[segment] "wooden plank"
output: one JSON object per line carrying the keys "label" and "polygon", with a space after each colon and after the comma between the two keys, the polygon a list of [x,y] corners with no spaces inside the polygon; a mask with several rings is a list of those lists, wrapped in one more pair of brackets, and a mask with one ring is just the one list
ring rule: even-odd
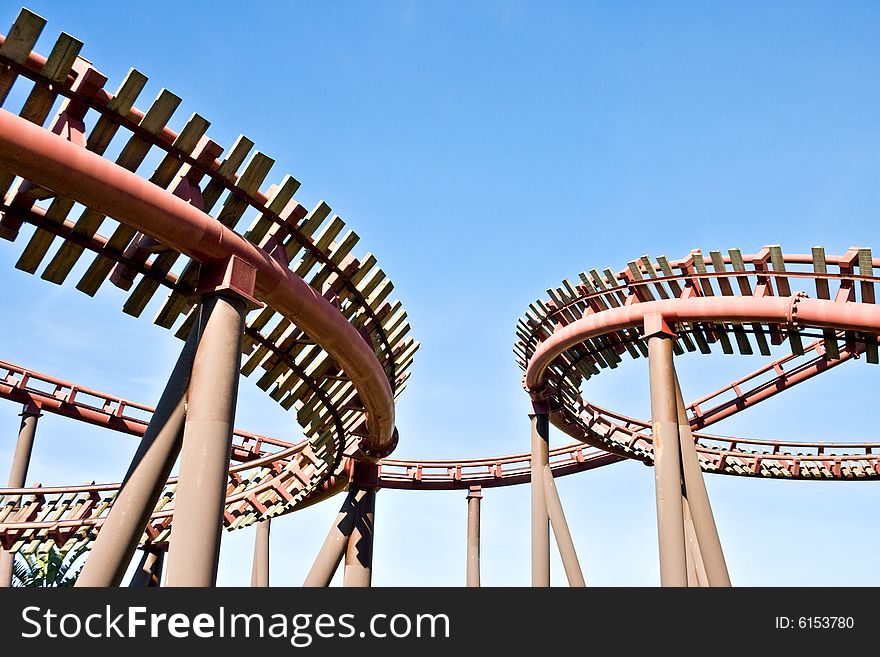
{"label": "wooden plank", "polygon": [[[116,262],[110,258],[99,255],[92,263],[77,285],[77,289],[91,296],[94,295],[109,275]],[[197,114],[193,114],[172,144],[174,148],[190,155],[206,132],[211,123]],[[172,183],[183,165],[183,161],[171,153],[167,153],[148,180],[159,187],[168,188]],[[122,255],[131,241],[138,233],[135,229],[120,222],[107,242],[107,248]]]}
{"label": "wooden plank", "polygon": [[[641,257],[641,263],[649,278],[653,279],[657,278],[657,270],[651,259],[647,254]],[[662,282],[655,282],[655,287],[661,299],[669,299],[670,296]]]}
{"label": "wooden plank", "polygon": [[[252,196],[257,192],[274,164],[275,160],[258,151],[254,153],[236,184],[236,187],[246,194]],[[216,218],[219,222],[228,227],[234,228],[247,208],[248,202],[232,194],[229,194]]]}
{"label": "wooden plank", "polygon": [[[35,273],[52,244],[56,236],[53,232],[38,227],[28,242],[16,263],[16,268],[31,274]],[[67,197],[56,197],[52,201],[43,219],[47,223],[59,226],[63,225],[66,218],[73,207],[74,201]]]}
{"label": "wooden plank", "polygon": [[[231,180],[248,153],[253,146],[252,142],[241,134],[218,170],[220,176]],[[166,328],[171,328],[178,316],[188,308],[191,302],[183,295],[172,292],[168,297],[153,322]],[[246,191],[255,184],[259,185],[268,173],[268,169],[259,177],[264,167],[270,167],[274,161],[257,152],[248,165],[250,172],[246,170],[247,180],[244,174],[241,179]],[[203,194],[204,212],[209,212],[220,197],[224,189],[221,183],[213,179],[207,185]],[[198,279],[198,267],[192,260],[186,266],[179,280],[184,286],[195,287]],[[237,221],[247,204],[241,207],[241,213],[235,216],[236,211],[230,210],[226,220],[233,223]],[[234,198],[230,193],[227,202]],[[238,208],[240,205],[231,205],[230,208]]]}
{"label": "wooden plank", "polygon": [[615,273],[609,268],[605,268],[603,271],[606,278],[606,281],[609,285],[609,295],[616,296],[621,306],[625,304],[626,300],[626,295],[622,288],[621,282],[617,280]]}
{"label": "wooden plank", "polygon": [[[799,331],[792,326],[788,326],[786,330],[792,353],[796,355],[801,355],[804,353],[803,342]],[[786,272],[783,253],[780,246],[776,245],[769,246],[771,266],[774,272]],[[779,297],[791,297],[791,292],[790,285],[787,277],[781,276],[775,276],[776,289]]]}
{"label": "wooden plank", "polygon": [[[330,245],[333,241],[341,232],[345,225],[344,221],[336,214],[316,238],[315,245],[320,252],[326,255]],[[310,252],[303,255],[303,258],[296,268],[295,273],[302,278],[306,278],[314,265],[318,263],[318,259],[315,254]]]}
{"label": "wooden plank", "polygon": [[[160,284],[154,277],[141,277],[123,305],[123,312],[138,317],[152,299]],[[168,274],[182,255],[173,249],[157,254],[151,262],[151,271],[157,275],[164,276]],[[191,156],[200,163],[208,164],[214,161],[214,154],[219,147],[216,143],[208,139],[199,141],[195,148],[191,150]],[[171,189],[176,189],[177,181],[184,177],[190,178],[190,183],[194,182],[190,176],[202,176],[199,172],[188,167],[180,172],[170,186]],[[201,208],[200,202],[195,198],[194,207]]]}
{"label": "wooden plank", "polygon": [[[54,241],[55,233],[38,228],[31,238],[16,266],[24,271],[34,274]],[[108,108],[127,114],[148,79],[134,69],[130,69],[125,79],[108,105]],[[86,148],[99,155],[103,154],[120,125],[102,116],[90,133],[86,141]],[[46,220],[61,225],[75,202],[65,197],[56,197],[52,202],[46,216]]]}
{"label": "wooden plank", "polygon": [[[859,275],[863,277],[873,278],[873,274],[872,253],[870,248],[858,248],[858,257]],[[875,304],[875,293],[873,280],[861,280],[860,284],[861,302],[867,304]],[[872,364],[878,364],[878,348],[876,340],[870,334],[865,336],[866,361]]]}
{"label": "wooden plank", "polygon": [[[746,296],[752,296],[753,293],[741,253],[739,249],[734,248],[728,251],[734,271],[745,274],[736,276],[741,295]],[[753,334],[758,345],[761,354],[767,356],[771,355],[769,346],[762,324],[755,322],[751,324],[753,330]]]}
{"label": "wooden plank", "polygon": [[[657,262],[664,277],[671,278],[675,276],[666,256],[657,256]],[[681,288],[678,282],[674,280],[667,281],[667,283],[674,297],[677,298],[681,297]]]}
{"label": "wooden plank", "polygon": [[[304,218],[297,228],[298,232],[304,237],[309,238],[314,234],[322,223],[330,214],[332,209],[325,201],[321,200]],[[284,244],[289,263],[293,264],[294,260],[303,245],[292,235]]]}
{"label": "wooden plank", "polygon": [[[83,45],[81,41],[63,32],[56,43],[41,72],[42,75],[58,85],[62,85],[66,80],[77,57]],[[28,97],[20,113],[21,117],[35,124],[42,125],[47,117],[51,108],[57,97],[57,91],[37,84]]]}
{"label": "wooden plank", "polygon": [[818,275],[815,280],[817,298],[828,300],[830,299],[828,279],[821,277],[827,274],[827,267],[824,247],[820,246],[812,247],[813,272]]}
{"label": "wooden plank", "polygon": [[[106,107],[111,113],[123,117],[127,117],[135,101],[149,79],[143,74],[132,67],[128,72],[120,86]],[[86,141],[86,149],[102,155],[121,126],[109,116],[101,115]]]}
{"label": "wooden plank", "polygon": [[[217,176],[232,182],[237,171],[254,145],[253,141],[240,134],[217,170]],[[225,190],[223,183],[212,178],[202,192],[203,204],[203,212],[209,213]]]}
{"label": "wooden plank", "polygon": [[[286,175],[280,184],[272,192],[266,205],[267,212],[280,216],[300,187],[300,183],[290,175]],[[258,215],[246,232],[244,237],[255,244],[260,245],[274,223],[267,213]]]}
{"label": "wooden plank", "polygon": [[[707,329],[710,334],[717,336],[718,340],[721,344],[723,353],[730,355],[734,352],[728,335],[726,326],[722,323],[708,323]],[[703,275],[709,274],[701,252],[692,252],[691,256],[696,273]],[[714,296],[714,291],[709,278],[703,277],[699,279],[702,291],[705,296]]]}
{"label": "wooden plank", "polygon": [[[163,88],[140,122],[140,126],[152,134],[159,134],[181,101],[179,97]],[[62,284],[84,250],[83,246],[70,241],[65,241],[40,278],[58,284]],[[135,171],[140,165],[153,145],[133,134],[116,160],[116,164],[130,171]],[[93,237],[105,219],[104,215],[88,207],[83,213],[74,228],[76,234],[85,237]]]}
{"label": "wooden plank", "polygon": [[[242,374],[249,376],[271,351],[264,345],[259,345],[252,355],[250,355],[241,370]],[[282,319],[268,336],[267,339],[270,343],[275,344],[285,336],[297,329],[286,319]]]}
{"label": "wooden plank", "polygon": [[[75,40],[68,35],[62,34],[42,70],[42,74],[54,81],[60,70],[65,79],[82,43]],[[44,86],[35,83],[19,114],[22,118],[42,126],[58,94]],[[31,36],[38,36],[45,22],[34,14],[24,14],[24,10],[18,17],[28,23],[18,32],[25,40],[10,44],[9,52],[16,56],[12,57],[16,62],[23,56],[26,62],[28,52],[27,43]],[[15,173],[7,170],[0,170],[0,199],[4,196],[15,178]],[[16,74],[11,68],[6,69],[0,65],[3,71],[0,75],[0,88],[7,77],[10,81],[10,88]],[[9,55],[4,49],[14,35],[10,34],[7,40],[0,49],[0,53]],[[67,58],[72,53],[74,58]],[[79,44],[77,48],[73,43]]]}
{"label": "wooden plank", "polygon": [[[739,352],[744,355],[751,355],[753,351],[746,333],[741,325],[733,323],[732,328]],[[726,267],[720,251],[710,251],[710,258],[712,262],[714,270],[719,273],[726,273]],[[729,278],[725,277],[718,277],[718,284],[723,296],[733,296],[733,292]]]}
{"label": "wooden plank", "polygon": [[[27,9],[22,8],[9,31],[4,42],[0,48],[0,54],[19,64],[25,64],[29,54],[32,50],[46,23],[45,19]],[[0,106],[5,101],[17,75],[13,69],[4,67],[0,75]]]}
{"label": "wooden plank", "polygon": [[[774,272],[786,272],[783,254],[779,245],[769,245],[771,265]],[[787,277],[777,276],[775,278],[778,296],[786,297],[791,296],[790,286]]]}
{"label": "wooden plank", "polygon": [[[812,250],[813,258],[813,273],[816,274],[816,297],[820,299],[832,299],[828,287],[828,279],[821,277],[828,273],[828,267],[825,257],[825,248],[821,246],[814,246]],[[833,329],[822,329],[822,338],[825,349],[826,357],[836,361],[840,356],[840,351],[837,346],[837,332]]]}
{"label": "wooden plank", "polygon": [[[353,231],[349,231],[340,243],[332,243],[329,248],[330,257],[330,261],[340,267],[343,260],[349,255],[360,239],[358,235]],[[310,282],[310,285],[317,290],[321,291],[324,284],[329,277],[337,275],[330,268],[324,265],[315,275]]]}

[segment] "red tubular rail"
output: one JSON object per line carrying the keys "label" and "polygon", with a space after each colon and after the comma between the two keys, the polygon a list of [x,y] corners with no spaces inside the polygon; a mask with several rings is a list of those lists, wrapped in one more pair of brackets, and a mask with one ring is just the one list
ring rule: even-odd
{"label": "red tubular rail", "polygon": [[795,316],[798,325],[875,332],[880,331],[880,306],[865,304],[846,304],[828,300],[793,297],[704,297],[636,303],[585,316],[558,330],[538,346],[528,364],[525,380],[526,389],[537,392],[541,387],[546,369],[559,354],[587,339],[631,327],[641,326],[649,315],[659,315],[669,323],[688,322],[747,322],[790,323]]}
{"label": "red tubular rail", "polygon": [[391,452],[395,446],[394,405],[391,387],[383,370],[371,347],[332,305],[304,281],[265,252],[213,218],[134,173],[4,110],[0,110],[0,166],[37,184],[64,195],[132,227],[202,263],[220,262],[236,256],[257,269],[255,296],[297,325],[324,348],[351,378],[366,408],[369,434],[364,440],[363,450],[366,460],[373,461]]}

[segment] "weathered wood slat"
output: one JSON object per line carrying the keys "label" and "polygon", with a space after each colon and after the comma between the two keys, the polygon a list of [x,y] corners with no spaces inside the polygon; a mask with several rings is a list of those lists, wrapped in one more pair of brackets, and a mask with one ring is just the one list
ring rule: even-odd
{"label": "weathered wood slat", "polygon": [[[42,70],[41,74],[57,84],[65,82],[84,43],[65,33],[61,33]],[[36,84],[23,106],[20,116],[33,123],[43,125],[58,94],[55,90]]]}
{"label": "weathered wood slat", "polygon": [[[163,128],[182,100],[164,88],[139,123],[140,127],[153,134],[158,134]],[[84,250],[83,246],[70,241],[65,241],[41,276],[45,280],[58,284],[62,284]],[[136,171],[153,145],[133,134],[116,160],[116,164],[130,171]],[[91,237],[96,233],[105,219],[104,215],[88,207],[80,217],[74,229],[76,234],[86,237]]]}
{"label": "weathered wood slat", "polygon": [[[733,324],[731,327],[736,341],[739,352],[744,355],[751,355],[753,351],[746,333],[741,325]],[[724,262],[720,251],[710,251],[710,257],[715,271],[721,273],[726,272],[726,266]],[[718,278],[718,285],[723,296],[733,296],[733,290],[729,279],[725,277]]]}
{"label": "weathered wood slat", "polygon": [[[237,188],[246,194],[251,196],[258,191],[275,162],[275,160],[258,151],[253,154],[236,184]],[[233,194],[229,194],[216,218],[222,224],[231,228],[235,227],[248,206],[248,202]]]}
{"label": "weathered wood slat", "polygon": [[[35,273],[56,237],[53,232],[37,228],[15,266],[30,273]],[[131,68],[108,106],[111,111],[126,115],[148,79],[144,75]],[[103,154],[119,127],[118,123],[111,121],[107,116],[101,116],[86,139],[86,148],[99,155]],[[71,199],[64,197],[57,197],[52,201],[45,220],[61,225],[74,205]]]}
{"label": "weathered wood slat", "polygon": [[[99,255],[92,263],[77,285],[77,289],[91,296],[95,295],[97,291],[109,275],[115,263],[112,259]],[[193,114],[172,144],[174,148],[190,155],[211,124],[198,114]],[[163,158],[149,179],[154,184],[164,189],[170,186],[183,165],[182,161],[168,152]],[[134,237],[138,234],[136,230],[121,222],[115,229],[107,243],[107,247],[121,255]]]}
{"label": "weathered wood slat", "polygon": [[[19,64],[26,63],[28,56],[40,35],[46,23],[45,19],[30,11],[22,8],[8,33],[4,42],[0,48],[0,54]],[[10,68],[0,71],[0,106],[4,102],[17,76],[16,72]]]}
{"label": "weathered wood slat", "polygon": [[[243,162],[254,145],[252,141],[244,136],[240,135],[217,170],[218,176],[230,182],[234,181],[236,172]],[[154,323],[162,327],[170,329],[181,313],[187,312],[192,306],[191,300],[179,293],[171,292],[154,319]],[[212,178],[202,192],[203,211],[209,214],[225,190],[225,187],[221,181]],[[179,280],[182,284],[189,287],[195,287],[198,269],[188,262]]]}
{"label": "weathered wood slat", "polygon": [[[858,251],[858,263],[860,276],[867,277],[873,277],[872,255],[870,248],[860,248]],[[862,303],[871,304],[875,304],[875,293],[873,281],[864,280],[860,282],[860,294]],[[878,348],[876,340],[873,336],[869,335],[865,339],[866,359],[867,363],[878,364]]]}
{"label": "weathered wood slat", "polygon": [[[759,350],[762,355],[767,356],[771,355],[769,345],[763,327],[760,323],[752,323],[751,326],[753,335],[758,345]],[[741,253],[739,249],[734,248],[729,250],[732,267],[736,272],[746,272],[744,262]],[[752,296],[753,292],[748,275],[738,275],[736,278],[742,296]]]}
{"label": "weathered wood slat", "polygon": [[[279,186],[270,190],[269,200],[266,206],[268,212],[280,217],[300,186],[299,181],[287,174]],[[261,213],[256,218],[244,235],[246,239],[258,245],[262,244],[263,240],[269,232],[275,222],[265,213]]]}
{"label": "weathered wood slat", "polygon": [[[255,144],[243,134],[239,136],[216,171],[219,177],[232,182],[238,169],[243,163],[248,154]],[[206,213],[211,211],[225,190],[223,183],[212,178],[202,192],[203,204],[203,209]]]}
{"label": "weathered wood slat", "polygon": [[[771,264],[774,272],[786,272],[783,253],[780,246],[776,245],[769,246]],[[791,291],[788,278],[781,276],[776,276],[775,279],[778,295],[785,297],[791,296]]]}
{"label": "weathered wood slat", "polygon": [[[726,326],[722,323],[709,323],[704,330],[711,335],[716,336],[722,347],[722,352],[729,355],[733,353],[733,348],[728,335]],[[706,275],[708,272],[701,252],[696,251],[691,253],[694,268],[697,274]],[[699,279],[702,292],[705,296],[714,296],[714,289],[709,278],[704,277]]]}
{"label": "weathered wood slat", "polygon": [[[315,239],[315,245],[321,253],[325,253],[334,239],[339,235],[345,225],[342,219],[336,214]],[[314,253],[306,253],[295,269],[295,273],[302,278],[306,278],[314,265],[318,263],[318,260]]]}

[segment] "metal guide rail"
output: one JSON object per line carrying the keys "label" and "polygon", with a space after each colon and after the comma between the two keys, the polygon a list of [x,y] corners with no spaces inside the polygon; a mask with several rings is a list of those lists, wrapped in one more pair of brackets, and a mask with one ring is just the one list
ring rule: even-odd
{"label": "metal guide rail", "polygon": [[[681,260],[643,256],[620,271],[593,269],[548,291],[548,299],[535,301],[517,324],[516,360],[525,373],[524,386],[534,399],[546,402],[552,423],[573,437],[615,453],[649,462],[653,459],[650,422],[633,419],[587,402],[582,393],[583,383],[605,369],[616,369],[625,354],[633,358],[647,357],[646,321],[668,322],[674,353],[698,352],[706,355],[719,348],[724,354],[771,355],[774,345],[789,352],[726,386],[685,405],[691,429],[697,431],[847,361],[862,358],[868,363],[877,364],[880,321],[874,290],[880,263],[867,248],[852,248],[840,256],[827,256],[823,247],[814,247],[810,255],[787,255],[775,244],[748,256],[733,248],[726,253],[694,251]],[[722,474],[808,479],[876,479],[880,474],[876,443],[791,442],[719,437],[694,433],[702,469]]]}
{"label": "metal guide rail", "polygon": [[[226,495],[224,526],[230,530],[246,527],[259,520],[290,512],[336,492],[346,485],[350,474],[350,460],[347,455],[336,468],[331,478],[315,487],[314,480],[324,461],[307,439],[295,443],[236,429]],[[0,543],[10,549],[27,553],[54,545],[63,553],[76,549],[93,539],[110,510],[120,487],[119,483],[97,484],[90,482],[83,485],[45,487],[38,483],[23,489],[0,489]],[[0,362],[0,396],[33,408],[136,436],[142,436],[154,411],[151,407],[5,362]],[[142,539],[142,545],[163,546],[170,533],[177,480],[173,478],[166,483]],[[346,449],[349,456],[357,447],[353,437]]]}
{"label": "metal guide rail", "polygon": [[[381,419],[384,447],[391,450],[389,422],[393,422],[393,399],[389,398],[384,415],[375,410],[383,395],[358,387],[357,377],[365,378],[364,360],[349,356],[363,340],[395,399],[404,389],[418,343],[409,336],[410,327],[400,301],[390,301],[393,286],[371,253],[357,258],[353,253],[359,239],[324,200],[307,209],[294,198],[301,184],[289,174],[265,187],[274,162],[242,134],[227,150],[206,136],[211,123],[195,113],[178,129],[169,128],[181,98],[163,88],[144,111],[135,106],[148,78],[132,68],[113,93],[104,88],[109,79],[80,54],[82,42],[62,32],[45,58],[33,50],[46,21],[23,8],[6,36],[0,38],[0,117],[16,127],[21,119],[50,133],[52,147],[62,140],[85,155],[102,157],[116,174],[136,173],[165,194],[185,202],[235,237],[241,236],[286,277],[304,280],[314,292],[313,307],[332,308],[360,337],[347,343],[338,335],[310,335],[300,324],[308,325],[308,307],[299,322],[267,302],[247,314],[242,374],[257,374],[257,384],[285,409],[293,409],[311,445],[294,456],[311,479],[299,493],[305,498],[339,467],[344,451],[356,442],[362,453],[377,458],[364,445],[377,439]],[[106,282],[127,293],[122,311],[137,317],[153,306],[155,323],[185,339],[196,318],[200,263],[187,249],[156,239],[104,211],[102,203],[87,204],[55,189],[64,187],[64,179],[34,181],[0,165],[0,237],[22,245],[16,267],[59,285],[72,278],[78,290],[94,296]],[[119,415],[111,423],[133,422]]]}
{"label": "metal guide rail", "polygon": [[[350,463],[346,460],[338,470],[334,482],[317,493],[304,494],[311,471],[302,464],[315,461],[309,441],[294,443],[236,429],[231,464],[224,525],[229,529],[244,528],[263,518],[272,517],[303,506],[291,503],[300,500],[311,503],[346,486]],[[880,476],[880,443],[846,443],[767,441],[696,433],[697,447],[703,468],[710,472],[790,478],[843,480],[874,479]],[[33,486],[23,489],[0,489],[0,544],[26,552],[54,546],[66,553],[91,540],[111,508],[120,484],[89,484],[77,486]],[[131,435],[142,435],[154,410],[148,406],[0,360],[0,397],[56,414]],[[452,490],[520,485],[530,482],[531,453],[486,458],[434,460],[387,458],[379,462],[377,487],[411,490]],[[581,410],[582,417],[591,414],[590,428],[594,436],[613,437],[608,446],[624,445],[629,456],[651,462],[651,424],[592,405]],[[549,451],[549,464],[555,478],[620,462],[624,456],[578,442]],[[164,546],[170,532],[176,480],[168,481],[141,542],[145,545]],[[732,384],[737,386],[790,363],[791,355],[773,362]],[[704,425],[719,421],[726,406],[724,402],[704,411]],[[690,405],[694,407],[707,401],[703,399]],[[816,351],[813,345],[804,352]]]}

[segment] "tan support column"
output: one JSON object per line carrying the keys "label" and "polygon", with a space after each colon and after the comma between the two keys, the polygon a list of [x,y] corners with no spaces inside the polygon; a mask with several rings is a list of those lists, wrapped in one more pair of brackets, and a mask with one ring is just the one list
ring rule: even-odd
{"label": "tan support column", "polygon": [[467,542],[467,556],[466,583],[467,587],[480,587],[480,510],[482,491],[480,486],[471,486],[468,491],[467,498],[468,503]]}
{"label": "tan support column", "polygon": [[548,464],[543,471],[543,477],[548,514],[564,568],[570,587],[582,587],[586,586],[575,548],[565,517],[558,492],[554,480],[551,468]]}
{"label": "tan support column", "polygon": [[[21,421],[8,483],[9,488],[24,488],[30,461],[38,420],[41,415],[39,406],[32,403],[25,405],[21,414]],[[12,582],[14,554],[0,547],[0,587],[10,587]]]}
{"label": "tan support column", "polygon": [[269,587],[270,542],[270,526],[271,520],[268,518],[256,523],[256,531],[254,552],[252,570],[251,587],[260,587],[265,588]]}
{"label": "tan support column", "polygon": [[699,543],[696,536],[689,509],[687,497],[682,497],[682,502],[686,544],[687,548],[688,582],[688,587],[704,587],[709,586],[704,562]]}
{"label": "tan support column", "polygon": [[224,508],[238,387],[246,300],[233,294],[212,294],[203,298],[198,322],[201,327],[201,336],[195,356],[190,384],[177,488],[174,505],[174,518],[169,546],[167,586],[211,587],[215,585],[223,526]]}
{"label": "tan support column", "polygon": [[372,464],[355,463],[351,486],[364,490],[364,494],[358,503],[355,523],[347,544],[343,582],[343,587],[370,587],[372,578],[372,563],[374,539],[374,524],[376,492],[378,477],[378,467]]}
{"label": "tan support column", "polygon": [[335,519],[318,555],[304,582],[303,587],[328,587],[340,563],[345,552],[357,518],[357,511],[366,491],[351,486],[339,513]]}
{"label": "tan support column", "polygon": [[186,395],[198,338],[198,325],[194,325],[182,350],[126,474],[121,487],[91,549],[75,586],[86,587],[104,587],[120,585],[180,451],[186,408]]}
{"label": "tan support column", "polygon": [[532,587],[550,587],[550,578],[549,518],[545,496],[545,488],[543,476],[544,467],[549,464],[549,418],[545,402],[533,402],[533,412],[529,415],[531,422],[531,489],[532,543]]}
{"label": "tan support column", "polygon": [[681,498],[682,494],[681,469],[672,344],[676,334],[658,315],[648,315],[645,319],[645,336],[648,340],[650,389],[652,419],[655,485],[659,544],[661,586],[687,587],[687,561]]}
{"label": "tan support column", "polygon": [[684,487],[694,531],[704,563],[709,585],[715,587],[730,587],[731,583],[715,521],[689,423],[677,376],[675,380],[676,396],[676,410],[680,439],[681,460],[683,473]]}
{"label": "tan support column", "polygon": [[137,588],[150,587],[159,587],[161,583],[162,570],[167,546],[159,547],[151,546],[142,549],[143,554],[138,567],[131,580],[129,587]]}

